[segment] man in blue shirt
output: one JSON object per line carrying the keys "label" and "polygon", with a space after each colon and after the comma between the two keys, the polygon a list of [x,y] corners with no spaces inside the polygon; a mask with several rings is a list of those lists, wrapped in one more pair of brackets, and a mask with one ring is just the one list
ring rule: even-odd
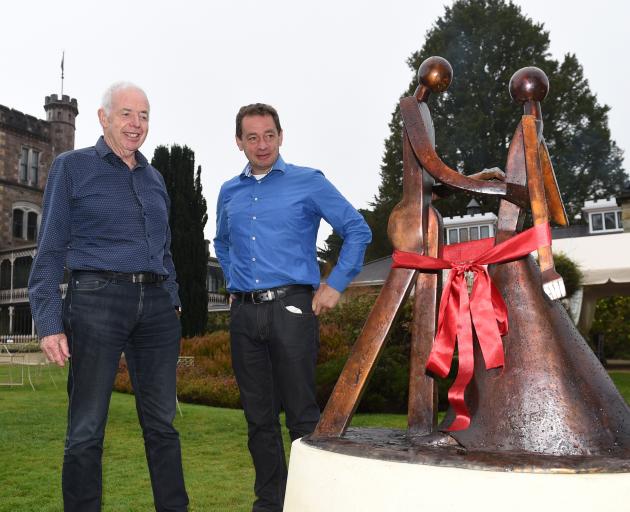
{"label": "man in blue shirt", "polygon": [[[101,511],[103,438],[112,389],[120,358],[123,351],[135,394],[138,414],[143,433],[156,511],[187,511],[188,498],[184,485],[179,437],[173,426],[176,404],[175,376],[181,335],[176,309],[180,305],[174,267],[170,251],[169,200],[162,177],[139,151],[148,133],[149,105],[145,92],[132,84],[119,82],[108,89],[98,114],[104,133],[95,146],[61,154],[53,162],[46,187],[37,256],[34,261],[29,282],[30,303],[43,351],[49,360],[61,366],[70,358],[68,382],[69,409],[62,475],[64,512],[94,512]],[[70,273],[66,297],[62,302],[60,288],[66,268]]]}
{"label": "man in blue shirt", "polygon": [[[371,240],[370,230],[363,218],[318,170],[285,163],[279,153],[283,135],[278,115],[274,108],[263,104],[253,104],[241,108],[236,118],[236,143],[249,162],[241,174],[223,184],[218,198],[215,249],[231,294],[231,347],[232,361],[248,426],[248,444],[256,471],[254,512],[274,512],[282,510],[287,476],[287,469],[279,421],[280,408],[284,409],[290,436],[294,440],[312,432],[320,418],[315,391],[315,368],[319,344],[318,315],[336,305],[341,293],[360,270],[366,246]],[[344,240],[337,263],[325,283],[321,285],[316,250],[317,231],[323,217]]]}

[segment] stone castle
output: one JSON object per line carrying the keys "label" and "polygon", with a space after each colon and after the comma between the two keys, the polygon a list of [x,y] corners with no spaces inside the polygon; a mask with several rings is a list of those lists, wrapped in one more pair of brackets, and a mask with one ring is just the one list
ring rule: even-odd
{"label": "stone castle", "polygon": [[59,96],[53,94],[45,98],[44,107],[46,119],[39,119],[0,104],[0,334],[7,333],[26,336],[34,334],[27,294],[27,283],[32,261],[36,251],[37,236],[41,219],[43,195],[51,163],[56,156],[63,152],[74,149],[75,131],[75,120],[78,113],[77,100],[66,95]]}

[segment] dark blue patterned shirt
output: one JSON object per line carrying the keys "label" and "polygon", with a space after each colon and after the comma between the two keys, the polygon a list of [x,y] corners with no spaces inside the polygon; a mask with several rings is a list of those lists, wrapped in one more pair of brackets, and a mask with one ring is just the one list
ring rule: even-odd
{"label": "dark blue patterned shirt", "polygon": [[37,254],[33,263],[29,283],[29,294],[32,313],[40,337],[63,332],[62,313],[62,300],[59,287],[64,275],[64,267],[70,270],[99,270],[131,273],[138,272],[151,272],[168,276],[165,287],[171,295],[174,306],[179,306],[178,287],[170,247],[171,238],[168,217],[170,203],[162,176],[140,152],[136,152],[137,166],[132,170],[110,149],[102,136],[95,146],[61,154],[53,162],[46,185]]}
{"label": "dark blue patterned shirt", "polygon": [[371,240],[371,231],[364,219],[326,178],[321,171],[285,163],[280,156],[269,173],[259,181],[252,176],[249,166],[240,174],[222,185],[217,204],[217,229],[214,244],[217,256],[225,275],[228,291],[248,291],[272,288],[292,284],[307,284],[317,288],[321,282],[316,250],[316,238],[321,219],[325,219],[344,241],[336,264],[327,279],[328,285],[342,292],[361,268],[366,247]]}

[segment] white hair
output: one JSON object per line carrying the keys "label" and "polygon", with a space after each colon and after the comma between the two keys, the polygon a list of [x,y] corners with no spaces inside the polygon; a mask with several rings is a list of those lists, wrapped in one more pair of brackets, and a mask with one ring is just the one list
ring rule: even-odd
{"label": "white hair", "polygon": [[105,112],[108,117],[111,112],[113,96],[116,92],[123,90],[133,89],[138,91],[142,93],[147,99],[148,104],[148,98],[144,90],[140,87],[131,82],[125,81],[119,81],[109,86],[103,95],[101,103],[101,107]]}

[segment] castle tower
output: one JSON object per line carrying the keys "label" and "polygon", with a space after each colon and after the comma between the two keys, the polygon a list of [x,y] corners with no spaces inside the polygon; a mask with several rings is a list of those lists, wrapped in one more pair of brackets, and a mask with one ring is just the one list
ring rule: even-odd
{"label": "castle tower", "polygon": [[66,95],[62,95],[60,100],[55,93],[45,98],[44,108],[47,113],[47,120],[50,124],[51,128],[50,135],[52,146],[53,158],[63,152],[74,149],[75,129],[75,119],[78,114],[77,100]]}

